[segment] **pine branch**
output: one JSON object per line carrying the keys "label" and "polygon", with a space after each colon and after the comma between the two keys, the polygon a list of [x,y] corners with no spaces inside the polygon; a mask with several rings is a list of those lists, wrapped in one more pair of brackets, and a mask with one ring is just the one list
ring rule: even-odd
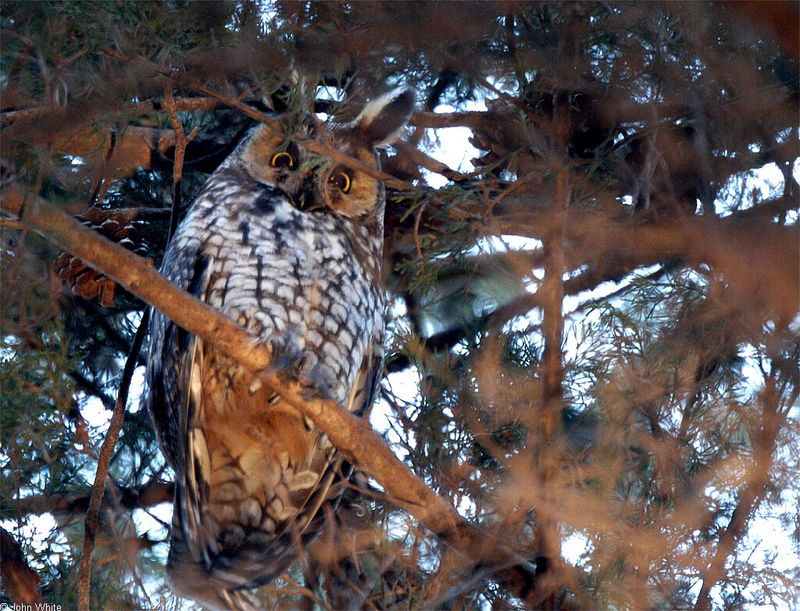
{"label": "pine branch", "polygon": [[762,416],[759,429],[753,432],[753,468],[739,494],[738,500],[728,524],[719,537],[716,550],[708,566],[699,572],[703,583],[694,606],[698,610],[712,609],[710,591],[717,583],[725,579],[725,564],[747,531],[747,524],[763,500],[767,488],[770,484],[770,472],[774,462],[772,456],[776,448],[777,437],[788,416],[788,411],[780,411],[779,406],[781,393],[777,389],[778,369],[773,369],[761,394],[762,404]]}
{"label": "pine branch", "polygon": [[[85,514],[89,507],[91,493],[72,495],[37,495],[23,496],[14,500],[13,508],[15,515],[23,516],[52,513],[60,523],[72,522],[74,518]],[[173,496],[173,484],[154,480],[143,486],[136,488],[116,487],[119,495],[119,506],[126,511],[152,506],[171,501]],[[101,507],[101,511],[112,504],[104,495]]]}
{"label": "pine branch", "polygon": [[[8,111],[0,113],[0,122],[7,124],[37,121],[44,119],[57,120],[64,114],[64,109],[61,105],[51,107],[37,107]],[[208,97],[183,97],[174,99],[174,109],[179,112],[202,111],[214,110],[224,106],[218,100]],[[127,105],[124,109],[125,115],[145,115],[157,112],[168,112],[163,100],[153,99]]]}
{"label": "pine branch", "polygon": [[[569,263],[568,270],[583,268],[581,272],[563,283],[564,294],[571,296],[590,290],[607,281],[617,282],[641,267],[657,264],[669,267],[710,265],[728,279],[730,289],[752,297],[747,302],[752,308],[773,310],[786,325],[800,307],[800,249],[794,228],[779,226],[748,209],[719,220],[697,217],[641,224],[632,218],[612,218],[594,211],[570,210],[566,231],[565,253]],[[489,314],[476,318],[475,326],[500,325],[541,305],[541,295],[536,292],[519,297]],[[551,213],[527,212],[525,223],[515,222],[502,223],[505,231],[532,237],[542,237],[554,223]],[[423,346],[435,352],[447,351],[465,338],[469,329],[455,325],[426,339]],[[408,368],[411,362],[407,354],[398,354],[387,360],[387,371],[394,372]],[[753,240],[753,235],[771,236],[767,239]],[[751,328],[755,341],[761,329]],[[730,244],[737,244],[740,249],[732,250]],[[664,271],[660,270],[649,276],[659,276]]]}
{"label": "pine branch", "polygon": [[[212,89],[192,78],[173,69],[164,67],[141,57],[136,60],[143,62],[164,77],[183,83],[187,86],[216,100],[229,107],[240,111],[245,115],[266,125],[278,132],[282,132],[284,128],[278,120],[256,109],[249,106],[238,99]],[[385,183],[387,187],[402,191],[412,190],[412,186],[378,170],[358,159],[343,153],[338,149],[309,137],[304,137],[299,134],[295,134],[295,138],[309,150],[320,155],[325,155],[347,167],[360,171]],[[102,51],[112,57],[126,63],[132,62],[132,59],[108,47],[104,47]]]}
{"label": "pine branch", "polygon": [[[725,278],[732,295],[762,313],[772,313],[786,326],[800,308],[800,250],[795,227],[782,225],[747,215],[733,215],[723,218],[692,216],[643,221],[634,217],[612,217],[601,211],[577,207],[570,209],[565,229],[568,258],[572,266],[589,265],[616,260],[625,261],[628,270],[639,266],[680,261],[692,267],[708,266]],[[555,221],[549,210],[538,210],[526,204],[525,197],[503,203],[498,211],[498,229],[501,233],[539,237],[545,234]]]}

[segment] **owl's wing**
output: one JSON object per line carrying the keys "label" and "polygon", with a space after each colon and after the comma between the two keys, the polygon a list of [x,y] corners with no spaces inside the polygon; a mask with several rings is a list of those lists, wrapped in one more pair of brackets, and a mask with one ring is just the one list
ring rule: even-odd
{"label": "owl's wing", "polygon": [[[210,559],[199,554],[213,538],[205,529],[201,513],[205,500],[204,484],[208,481],[210,468],[205,440],[189,424],[202,418],[202,366],[203,342],[174,323],[154,308],[150,324],[150,346],[148,376],[148,393],[144,400],[155,426],[162,450],[175,473],[176,486],[171,543],[167,570],[177,592],[201,602],[210,609],[257,609],[257,600],[246,590],[235,591],[222,588],[209,577]],[[197,239],[172,242],[165,255],[162,271],[166,277],[197,298],[204,300],[209,284],[211,269],[210,259],[201,253],[202,245]]]}
{"label": "owl's wing", "polygon": [[[187,418],[186,412],[192,362],[197,341],[195,336],[179,327],[158,310],[153,309],[150,324],[150,346],[147,373],[147,393],[143,404],[150,412],[161,447],[171,467],[182,476],[185,466],[185,449]],[[196,240],[184,240],[170,244],[165,255],[162,273],[170,280],[196,297],[202,299],[209,282],[210,266],[208,257],[201,253],[201,243]]]}
{"label": "owl's wing", "polygon": [[[383,349],[381,338],[375,338],[363,359],[347,401],[344,407],[350,412],[365,418],[369,418],[369,410],[373,404],[379,388],[382,375]],[[347,480],[352,473],[352,466],[344,465],[342,457],[336,453],[332,451],[325,468],[321,473],[320,481],[310,495],[302,510],[303,514],[308,516],[307,521],[312,530],[320,528],[323,517],[318,511],[326,499],[334,498],[333,502],[338,504],[338,499],[342,490],[330,493],[331,487],[339,476]]]}
{"label": "owl's wing", "polygon": [[348,401],[345,406],[348,411],[362,417],[368,418],[370,410],[376,399],[382,377],[383,357],[383,337],[374,337],[368,353],[364,357]]}
{"label": "owl's wing", "polygon": [[[321,530],[325,518],[321,508],[325,503],[337,504],[342,488],[336,485],[349,477],[351,468],[344,464],[324,434],[319,433],[318,459],[312,467],[318,476],[313,484],[308,484],[305,497],[295,499],[297,512],[295,521],[272,533],[270,541],[260,540],[260,552],[252,556],[246,553],[236,564],[230,556],[216,557],[217,538],[206,526],[206,502],[211,479],[211,468],[204,431],[196,425],[203,422],[204,355],[208,352],[201,340],[177,326],[159,312],[154,310],[151,327],[148,405],[167,459],[176,472],[176,496],[174,510],[172,542],[168,564],[171,579],[176,590],[214,608],[252,608],[252,599],[245,589],[275,577],[297,556],[296,542],[307,543]],[[178,240],[167,250],[163,270],[168,278],[203,301],[210,283],[211,265],[208,258],[202,254],[202,243],[190,240]],[[375,337],[363,359],[344,407],[362,417],[374,401],[380,382],[383,352],[382,337]],[[265,562],[265,553],[271,560],[262,566],[253,566]]]}

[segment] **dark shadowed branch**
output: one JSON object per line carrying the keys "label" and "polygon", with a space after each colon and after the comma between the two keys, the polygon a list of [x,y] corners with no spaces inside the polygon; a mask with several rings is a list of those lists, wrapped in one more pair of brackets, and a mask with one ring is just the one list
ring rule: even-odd
{"label": "dark shadowed branch", "polygon": [[132,344],[131,349],[124,367],[117,398],[107,432],[100,453],[91,497],[85,519],[84,542],[78,576],[78,604],[80,609],[88,611],[90,598],[91,568],[92,553],[99,524],[99,516],[111,459],[122,426],[133,373],[137,365],[140,351],[147,333],[147,323],[150,311],[146,311],[141,320]]}
{"label": "dark shadowed branch", "polygon": [[[53,514],[59,522],[69,523],[84,515],[88,510],[91,497],[91,493],[85,494],[75,494],[67,496],[59,495],[32,495],[23,497],[14,503],[14,511],[19,515],[38,515],[46,513]],[[166,502],[171,502],[173,497],[173,483],[154,480],[139,488],[128,488],[115,486],[118,497],[118,505],[124,510],[131,511],[138,508],[150,507]],[[102,509],[110,502],[104,497]]]}

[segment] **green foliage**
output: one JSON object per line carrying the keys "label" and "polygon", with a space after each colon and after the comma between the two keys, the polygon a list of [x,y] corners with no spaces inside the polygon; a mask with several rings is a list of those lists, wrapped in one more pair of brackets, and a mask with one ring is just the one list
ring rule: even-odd
{"label": "green foliage", "polygon": [[[76,458],[70,444],[73,432],[69,430],[68,417],[72,402],[72,390],[68,372],[71,364],[54,337],[52,346],[43,346],[40,351],[18,350],[21,343],[8,336],[2,346],[3,358],[0,362],[0,379],[2,383],[0,421],[0,437],[4,450],[2,485],[4,505],[22,492],[49,493],[60,488],[75,475],[73,468],[64,458],[71,455]],[[3,512],[7,518],[13,516],[13,507],[6,506]]]}

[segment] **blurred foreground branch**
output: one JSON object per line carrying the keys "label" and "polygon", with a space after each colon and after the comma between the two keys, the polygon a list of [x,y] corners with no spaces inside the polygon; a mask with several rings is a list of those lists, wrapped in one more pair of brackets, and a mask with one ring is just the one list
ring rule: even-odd
{"label": "blurred foreground branch", "polygon": [[41,581],[36,573],[28,565],[19,545],[5,529],[0,528],[0,576],[2,576],[2,583],[12,602],[23,607],[42,604],[43,600],[39,588]]}

